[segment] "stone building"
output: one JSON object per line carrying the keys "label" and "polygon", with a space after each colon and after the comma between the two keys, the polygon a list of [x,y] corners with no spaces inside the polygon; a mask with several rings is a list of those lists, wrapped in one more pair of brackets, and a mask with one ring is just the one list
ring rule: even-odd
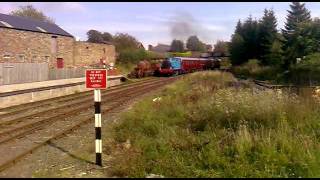
{"label": "stone building", "polygon": [[44,62],[48,63],[50,67],[57,67],[57,58],[62,58],[64,67],[79,66],[87,66],[98,63],[102,60],[106,60],[108,63],[115,62],[115,49],[113,45],[83,42],[74,40],[76,39],[70,34],[54,24],[30,19],[22,17],[18,17],[4,14],[0,14],[0,63],[6,62],[21,63],[31,63]]}
{"label": "stone building", "polygon": [[77,66],[86,66],[90,64],[96,64],[102,62],[100,61],[105,61],[109,63],[113,61],[114,64],[116,55],[115,48],[113,45],[103,44],[93,43],[80,41],[76,41],[74,44],[74,65]]}

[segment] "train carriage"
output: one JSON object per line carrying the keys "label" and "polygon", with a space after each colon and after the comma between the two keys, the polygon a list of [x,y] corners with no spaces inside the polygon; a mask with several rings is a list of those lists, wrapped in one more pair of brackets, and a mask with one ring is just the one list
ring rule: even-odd
{"label": "train carriage", "polygon": [[172,57],[162,62],[162,64],[160,70],[159,68],[157,73],[161,75],[169,75],[167,76],[194,72],[197,71],[209,69],[213,69],[215,65],[215,63],[211,60],[207,58],[199,58],[181,57]]}

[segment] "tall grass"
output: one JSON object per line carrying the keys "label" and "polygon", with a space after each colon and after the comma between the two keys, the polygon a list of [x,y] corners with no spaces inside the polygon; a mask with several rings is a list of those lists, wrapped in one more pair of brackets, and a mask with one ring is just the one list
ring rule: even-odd
{"label": "tall grass", "polygon": [[[113,156],[112,173],[117,176],[132,177],[145,177],[148,173],[160,174],[166,177],[320,177],[320,117],[319,104],[312,101],[306,101],[302,98],[288,94],[271,91],[256,92],[251,89],[231,86],[236,84],[232,75],[228,73],[208,72],[204,73],[194,73],[169,86],[157,96],[148,97],[137,104],[130,110],[122,115],[121,122],[112,126],[111,135],[113,142],[106,148],[116,152]],[[131,146],[123,147],[130,142]],[[155,97],[161,97],[156,100]]]}

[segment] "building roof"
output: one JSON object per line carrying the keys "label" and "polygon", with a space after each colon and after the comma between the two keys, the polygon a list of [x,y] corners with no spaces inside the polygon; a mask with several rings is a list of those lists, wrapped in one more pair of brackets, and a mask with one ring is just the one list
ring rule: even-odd
{"label": "building roof", "polygon": [[151,52],[152,51],[163,53],[168,52],[170,49],[170,45],[160,44],[156,45],[158,46],[152,47],[152,48]]}
{"label": "building roof", "polygon": [[2,14],[0,12],[0,28],[8,28],[20,30],[37,32],[50,34],[66,36],[73,37],[73,36],[58,26],[58,25],[50,23],[37,20],[30,19],[30,18],[14,16],[10,15]]}

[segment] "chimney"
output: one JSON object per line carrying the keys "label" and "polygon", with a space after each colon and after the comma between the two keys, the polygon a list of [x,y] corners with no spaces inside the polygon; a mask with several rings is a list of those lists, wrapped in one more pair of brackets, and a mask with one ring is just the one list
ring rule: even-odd
{"label": "chimney", "polygon": [[153,46],[152,45],[148,45],[148,50],[151,51],[152,51]]}

